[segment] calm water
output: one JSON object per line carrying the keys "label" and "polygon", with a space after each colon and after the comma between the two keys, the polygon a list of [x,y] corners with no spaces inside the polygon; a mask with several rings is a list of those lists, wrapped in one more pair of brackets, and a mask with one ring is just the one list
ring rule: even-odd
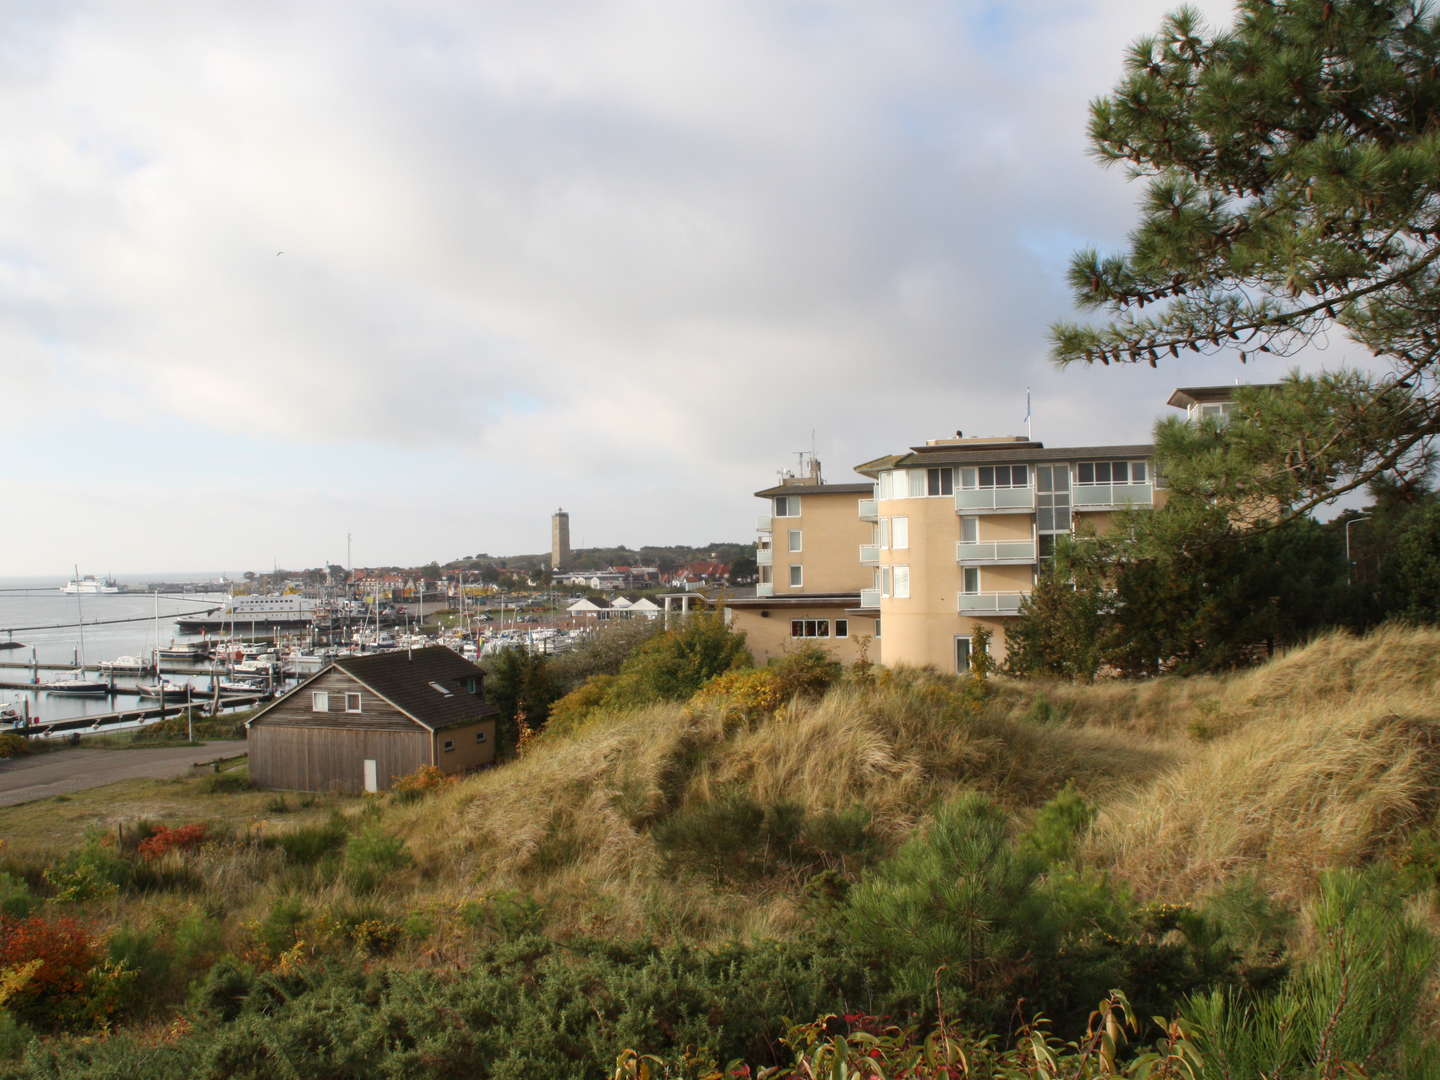
{"label": "calm water", "polygon": [[[24,643],[25,648],[0,650],[0,663],[70,663],[82,654],[91,671],[98,662],[128,655],[147,659],[155,647],[196,638],[176,636],[173,618],[224,601],[224,595],[195,595],[182,598],[161,596],[158,601],[159,621],[154,618],[158,602],[153,596],[132,594],[84,595],[78,598],[58,591],[67,578],[0,578],[0,641],[11,640]],[[0,689],[0,702],[29,702],[31,714],[48,720],[95,714],[139,706],[144,702],[130,694],[109,698],[69,698],[16,689]],[[27,669],[0,668],[0,682],[29,682],[33,673]],[[177,683],[193,682],[197,689],[208,687],[208,677],[189,679],[173,675],[168,678]],[[208,580],[214,575],[166,575],[168,581]],[[7,631],[22,627],[50,627],[67,623],[63,628]],[[42,682],[64,673],[39,671]],[[126,684],[136,681],[133,675],[116,676]],[[131,619],[135,621],[106,624],[106,620]],[[75,625],[83,620],[83,630]]]}

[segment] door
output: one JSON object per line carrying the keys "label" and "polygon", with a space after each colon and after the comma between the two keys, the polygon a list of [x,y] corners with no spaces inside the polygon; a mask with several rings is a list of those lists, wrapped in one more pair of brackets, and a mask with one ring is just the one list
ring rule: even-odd
{"label": "door", "polygon": [[364,769],[364,792],[369,793],[378,793],[378,772],[376,759],[365,759],[363,763]]}

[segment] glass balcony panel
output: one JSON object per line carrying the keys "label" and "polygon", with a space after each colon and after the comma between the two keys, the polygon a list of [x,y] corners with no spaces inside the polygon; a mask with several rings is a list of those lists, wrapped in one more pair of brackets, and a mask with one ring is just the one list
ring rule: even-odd
{"label": "glass balcony panel", "polygon": [[858,515],[861,520],[870,521],[876,521],[878,517],[877,502],[874,498],[858,500]]}
{"label": "glass balcony panel", "polygon": [[1034,562],[1036,557],[1036,546],[1034,540],[1019,540],[1015,541],[967,542],[961,541],[956,544],[956,562]]}
{"label": "glass balcony panel", "polygon": [[880,590],[875,588],[861,590],[859,606],[862,608],[879,608],[881,599]]}
{"label": "glass balcony panel", "polygon": [[765,582],[756,584],[756,597],[772,597],[774,594],[774,586],[773,582]]}
{"label": "glass balcony panel", "polygon": [[756,562],[758,566],[769,566],[773,565],[773,549],[767,547],[757,549],[756,554]]}
{"label": "glass balcony panel", "polygon": [[877,545],[871,544],[859,545],[859,562],[863,565],[874,565],[878,563],[878,555],[879,549]]}
{"label": "glass balcony panel", "polygon": [[1019,592],[982,592],[959,594],[958,609],[960,613],[971,615],[1018,615],[1022,600],[1029,593]]}
{"label": "glass balcony panel", "polygon": [[1090,509],[1116,507],[1145,507],[1153,505],[1153,485],[1149,482],[1136,484],[1097,484],[1075,485],[1071,492],[1073,506],[1078,509]]}
{"label": "glass balcony panel", "polygon": [[756,531],[763,532],[769,532],[773,531],[772,517],[769,515],[764,515],[757,518]]}
{"label": "glass balcony panel", "polygon": [[972,513],[990,511],[1009,511],[1030,509],[1034,507],[1034,488],[976,488],[956,490],[955,494],[956,508],[958,512]]}

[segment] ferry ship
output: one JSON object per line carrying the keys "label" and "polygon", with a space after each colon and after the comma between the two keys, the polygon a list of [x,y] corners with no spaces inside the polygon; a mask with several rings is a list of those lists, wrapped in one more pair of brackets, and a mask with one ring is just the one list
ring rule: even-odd
{"label": "ferry ship", "polygon": [[113,577],[98,579],[92,574],[72,579],[65,585],[61,587],[60,592],[67,594],[112,594],[121,592]]}

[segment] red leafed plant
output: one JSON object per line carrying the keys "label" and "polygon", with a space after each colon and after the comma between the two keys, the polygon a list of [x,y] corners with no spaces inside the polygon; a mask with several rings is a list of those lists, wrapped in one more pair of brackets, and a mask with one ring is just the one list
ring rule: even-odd
{"label": "red leafed plant", "polygon": [[19,990],[18,997],[40,999],[84,992],[90,974],[100,959],[98,945],[90,933],[73,918],[63,917],[51,919],[36,915],[22,920],[0,917],[0,970],[24,966],[36,960],[41,962]]}
{"label": "red leafed plant", "polygon": [[156,859],[173,850],[187,850],[197,847],[208,838],[207,828],[202,822],[171,828],[161,827],[138,844],[137,850],[141,857],[148,861]]}

